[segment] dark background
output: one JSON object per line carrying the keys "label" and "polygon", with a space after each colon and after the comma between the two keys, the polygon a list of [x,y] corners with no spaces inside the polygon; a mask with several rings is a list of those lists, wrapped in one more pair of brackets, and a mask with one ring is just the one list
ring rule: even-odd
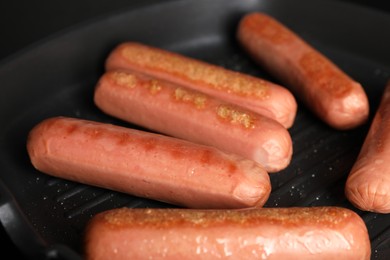
{"label": "dark background", "polygon": [[[25,47],[51,35],[73,27],[81,23],[87,22],[122,10],[144,5],[162,2],[165,0],[83,0],[79,1],[71,0],[67,1],[51,0],[25,1],[16,0],[12,1],[2,0],[0,3],[0,61],[4,58],[17,52]],[[388,0],[327,0],[330,1],[342,1],[357,4],[390,12],[390,4]]]}
{"label": "dark background", "polygon": [[[27,1],[8,1],[2,0],[0,3],[0,65],[30,46],[38,43],[43,39],[54,36],[64,30],[70,30],[80,24],[98,19],[124,9],[128,9],[164,1],[162,0],[89,0],[77,1],[73,0],[67,1],[51,0]],[[23,259],[16,248],[9,239],[1,225],[0,230],[1,256],[10,255],[12,259]],[[371,1],[355,0],[327,0],[330,1],[342,1],[377,9],[390,13],[390,5],[388,0],[375,0]]]}

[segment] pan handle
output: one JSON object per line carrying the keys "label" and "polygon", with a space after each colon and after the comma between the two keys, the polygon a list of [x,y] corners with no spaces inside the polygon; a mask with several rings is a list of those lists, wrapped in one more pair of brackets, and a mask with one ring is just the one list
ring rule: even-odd
{"label": "pan handle", "polygon": [[21,252],[24,255],[29,259],[58,259],[77,260],[82,259],[75,252],[63,245],[48,246],[46,242],[35,232],[31,224],[22,211],[15,199],[2,180],[0,178],[0,221],[12,241]]}

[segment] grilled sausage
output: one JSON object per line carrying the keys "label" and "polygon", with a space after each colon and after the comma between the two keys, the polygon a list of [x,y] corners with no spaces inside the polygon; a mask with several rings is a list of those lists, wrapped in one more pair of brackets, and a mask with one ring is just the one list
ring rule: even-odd
{"label": "grilled sausage", "polygon": [[357,159],[350,172],[347,180],[345,190],[347,198],[357,207],[362,210],[383,213],[390,213],[390,166],[388,160],[390,157],[390,80],[386,86],[379,106],[377,110]]}
{"label": "grilled sausage", "polygon": [[292,142],[289,132],[280,124],[276,121],[230,104],[224,103],[210,96],[164,81],[137,74],[125,72],[112,71],[104,74],[100,79],[95,90],[94,100],[98,107],[106,113],[124,120],[161,133],[199,143],[214,146],[224,151],[234,153],[262,164],[269,173],[279,171],[287,167],[291,160],[292,152]]}
{"label": "grilled sausage", "polygon": [[124,208],[116,209],[96,214],[88,224],[85,234],[85,255],[87,260],[109,259],[113,260],[126,259],[277,259],[322,259],[350,259],[357,260],[370,259],[371,250],[369,236],[364,222],[356,213],[348,209],[333,207],[295,207],[291,208],[272,208],[227,210],[165,209],[134,209]]}
{"label": "grilled sausage", "polygon": [[32,129],[28,137],[27,148],[32,163],[35,168],[45,173],[61,178],[114,190],[138,196],[166,202],[186,207],[207,208],[236,208],[262,206],[268,198],[271,189],[269,175],[259,164],[232,154],[227,154],[211,147],[199,145],[182,140],[156,134],[113,125],[72,118],[57,117],[44,120]]}
{"label": "grilled sausage", "polygon": [[234,71],[175,53],[134,42],[126,42],[116,47],[110,54],[106,62],[106,69],[109,70],[127,69],[133,71],[146,74],[152,77],[163,79],[216,97],[226,102],[235,104],[271,118],[279,122],[287,128],[293,124],[295,118],[297,107],[296,101],[293,95],[286,88],[258,78]]}
{"label": "grilled sausage", "polygon": [[329,125],[337,129],[350,129],[358,126],[366,122],[369,114],[369,106],[367,97],[365,92],[361,85],[352,79],[331,61],[326,57],[312,47],[291,30],[273,18],[263,13],[256,12],[245,15],[240,22],[238,26],[237,35],[238,40],[243,47],[254,60],[280,80],[321,119]]}

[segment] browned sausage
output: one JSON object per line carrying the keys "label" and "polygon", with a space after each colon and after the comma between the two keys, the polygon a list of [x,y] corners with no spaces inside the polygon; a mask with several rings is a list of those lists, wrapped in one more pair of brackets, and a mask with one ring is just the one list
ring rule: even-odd
{"label": "browned sausage", "polygon": [[224,151],[234,153],[260,163],[269,172],[280,171],[289,165],[292,155],[292,142],[289,132],[280,124],[276,121],[231,104],[222,102],[215,98],[168,82],[134,73],[111,71],[104,74],[100,79],[95,90],[94,100],[98,107],[108,114],[161,133],[199,143],[214,146]]}
{"label": "browned sausage", "polygon": [[243,47],[255,61],[272,73],[278,78],[320,118],[329,125],[337,129],[349,129],[360,125],[367,121],[369,113],[369,106],[367,97],[365,92],[361,85],[352,79],[344,72],[326,57],[312,47],[291,30],[273,18],[263,13],[251,13],[244,16],[238,25],[237,38]]}
{"label": "browned sausage", "polygon": [[28,137],[27,148],[31,161],[35,168],[45,173],[58,177],[82,183],[88,184],[187,207],[206,208],[237,208],[257,206],[262,206],[268,198],[271,189],[269,175],[260,165],[254,162],[232,154],[226,154],[214,148],[164,136],[113,125],[79,119],[58,117],[45,120],[33,128]]}
{"label": "browned sausage", "polygon": [[382,99],[373,120],[358,157],[349,174],[346,184],[345,190],[347,198],[357,207],[363,210],[384,213],[390,213],[390,165],[388,160],[390,157],[390,80],[383,93]]}
{"label": "browned sausage", "polygon": [[265,80],[230,70],[198,60],[175,53],[134,42],[126,42],[116,47],[110,54],[106,62],[106,69],[111,70],[126,69],[146,74],[152,77],[163,79],[216,97],[221,100],[241,106],[253,111],[271,118],[279,122],[286,127],[290,127],[293,123],[295,118],[297,107],[296,101],[293,95],[285,88]]}
{"label": "browned sausage", "polygon": [[299,259],[303,260],[308,259],[350,259],[357,260],[370,259],[371,250],[369,236],[364,222],[356,213],[348,209],[333,207],[303,207],[301,208],[270,208],[235,210],[144,209],[134,209],[124,208],[107,211],[96,215],[88,225],[85,235],[85,255],[87,260],[151,259]]}

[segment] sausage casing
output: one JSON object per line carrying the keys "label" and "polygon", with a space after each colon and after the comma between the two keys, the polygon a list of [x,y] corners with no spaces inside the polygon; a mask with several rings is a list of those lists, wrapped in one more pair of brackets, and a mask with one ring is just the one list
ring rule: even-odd
{"label": "sausage casing", "polygon": [[148,77],[140,74],[116,71],[105,72],[100,79],[95,90],[94,100],[96,105],[106,113],[129,122],[136,124],[157,132],[199,143],[214,146],[224,151],[237,154],[260,163],[269,172],[280,171],[289,165],[292,155],[292,142],[289,132],[280,124],[276,121],[231,104],[222,102],[211,96],[162,80]]}
{"label": "sausage casing", "polygon": [[356,127],[366,122],[369,114],[369,105],[367,96],[361,84],[355,81],[326,57],[307,43],[291,30],[272,17],[262,13],[256,12],[245,15],[240,22],[237,31],[237,37],[240,43],[252,58],[265,68],[288,87],[312,112],[329,125],[337,129],[348,129]]}
{"label": "sausage casing", "polygon": [[390,213],[390,166],[388,160],[390,157],[390,81],[388,81],[379,106],[374,117],[357,159],[354,164],[350,172],[346,183],[345,190],[346,196],[354,205],[363,210],[384,213]]}
{"label": "sausage casing", "polygon": [[335,207],[295,207],[290,208],[270,208],[227,210],[167,209],[134,209],[124,208],[107,211],[99,214],[94,217],[87,227],[85,235],[85,254],[87,260],[112,259],[254,259],[356,259],[370,259],[371,250],[369,237],[364,221],[354,212],[347,209]]}
{"label": "sausage casing", "polygon": [[27,149],[32,163],[35,168],[50,175],[86,184],[102,187],[142,197],[153,199],[187,207],[206,208],[236,208],[262,206],[268,198],[271,189],[269,176],[262,166],[254,162],[232,154],[224,153],[212,147],[199,145],[182,140],[160,135],[114,125],[73,118],[56,117],[45,120],[34,127],[30,132],[27,143]]}
{"label": "sausage casing", "polygon": [[106,61],[106,70],[121,70],[125,69],[144,74],[172,82],[176,84],[202,92],[215,97],[228,103],[232,103],[243,107],[276,120],[287,128],[293,125],[297,109],[297,104],[294,96],[285,88],[281,86],[265,80],[242,73],[227,69],[195,59],[154,47],[135,42],[126,42],[117,46],[110,54]]}

